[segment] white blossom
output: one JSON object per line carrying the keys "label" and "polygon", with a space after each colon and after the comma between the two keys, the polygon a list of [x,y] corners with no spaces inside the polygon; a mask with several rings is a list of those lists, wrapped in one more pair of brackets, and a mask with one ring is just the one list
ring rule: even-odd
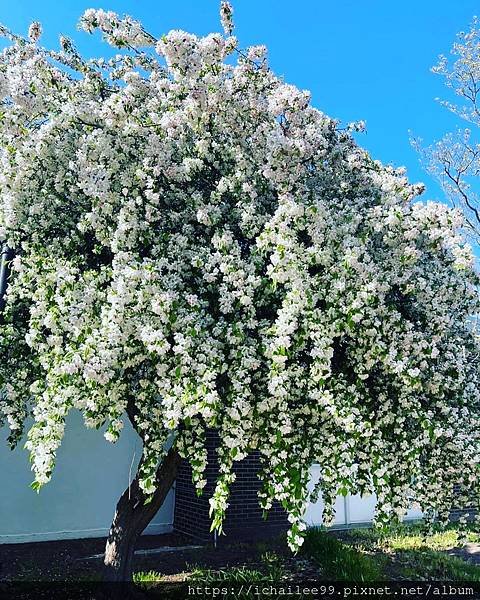
{"label": "white blossom", "polygon": [[[401,517],[412,500],[428,513],[446,516],[453,502],[464,506],[479,499],[479,346],[471,321],[479,308],[471,251],[458,233],[459,215],[442,204],[416,201],[422,186],[409,184],[404,172],[374,161],[336,122],[310,105],[310,94],[282,81],[263,63],[264,48],[240,53],[236,62],[226,58],[232,42],[215,33],[204,38],[175,29],[156,41],[133,19],[90,8],[80,22],[89,33],[99,29],[110,44],[125,51],[112,59],[83,62],[68,45],[57,55],[31,44],[13,44],[0,55],[0,88],[4,102],[0,133],[0,229],[15,253],[0,331],[0,411],[11,430],[12,444],[20,438],[28,415],[34,416],[27,441],[37,487],[50,480],[69,411],[81,410],[86,426],[102,428],[107,441],[116,442],[134,398],[132,423],[145,444],[140,475],[144,492],[153,493],[155,471],[169,439],[192,465],[193,481],[199,490],[205,487],[206,431],[218,430],[220,472],[211,502],[213,525],[220,528],[234,477],[233,464],[255,450],[261,459],[259,503],[267,510],[277,499],[289,514],[291,547],[301,545],[306,504],[322,488],[326,523],[332,520],[337,491],[377,494],[379,524]],[[307,491],[311,464],[323,466],[318,490]],[[226,35],[231,34],[231,7],[221,4]],[[156,46],[156,59],[140,50],[144,45]]]}
{"label": "white blossom", "polygon": [[40,39],[42,32],[42,28],[40,23],[35,21],[30,25],[28,33],[28,37],[30,41],[34,43],[38,41]]}

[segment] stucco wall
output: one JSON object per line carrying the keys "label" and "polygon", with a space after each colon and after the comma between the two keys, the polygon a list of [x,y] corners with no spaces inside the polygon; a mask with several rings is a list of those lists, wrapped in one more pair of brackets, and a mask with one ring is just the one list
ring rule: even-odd
{"label": "stucco wall", "polygon": [[[6,443],[7,429],[0,429],[0,543],[8,543],[57,539],[105,536],[108,532],[117,499],[128,485],[130,470],[133,474],[142,448],[137,435],[127,423],[119,441],[113,445],[107,442],[99,431],[86,429],[79,414],[75,412],[69,416],[65,438],[59,451],[57,465],[51,482],[42,488],[39,495],[28,486],[33,479],[27,452],[20,443],[12,453]],[[153,534],[172,530],[174,494],[172,490],[165,503],[144,533]]]}
{"label": "stucco wall", "polygon": [[[376,504],[376,497],[372,495],[362,497],[359,495],[347,495],[346,497],[338,496],[336,500],[334,525],[340,527],[352,526],[356,524],[361,524],[370,522],[373,518]],[[305,520],[308,525],[321,525],[324,505],[320,496],[317,503],[308,506],[305,516]],[[313,489],[314,484],[318,482],[320,475],[320,466],[317,464],[312,466],[311,471],[310,489]],[[416,520],[422,517],[421,511],[412,507],[405,516],[405,520]]]}

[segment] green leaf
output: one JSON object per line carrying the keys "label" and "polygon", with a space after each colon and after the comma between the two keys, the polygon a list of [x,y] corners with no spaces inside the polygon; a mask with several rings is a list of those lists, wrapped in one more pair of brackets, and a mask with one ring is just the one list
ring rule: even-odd
{"label": "green leaf", "polygon": [[41,483],[37,481],[33,481],[30,485],[31,488],[38,493],[39,493],[40,489],[41,489],[42,485]]}

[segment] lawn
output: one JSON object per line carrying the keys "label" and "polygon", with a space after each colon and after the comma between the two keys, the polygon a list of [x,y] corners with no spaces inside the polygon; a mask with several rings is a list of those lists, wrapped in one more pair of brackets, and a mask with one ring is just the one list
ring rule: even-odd
{"label": "lawn", "polygon": [[[309,529],[300,552],[294,556],[289,550],[284,536],[267,542],[257,543],[230,543],[226,537],[216,549],[211,545],[199,546],[190,539],[175,533],[140,537],[139,552],[134,559],[135,581],[140,585],[154,586],[159,582],[204,582],[223,581],[246,582],[315,580],[320,581],[396,581],[400,580],[451,581],[480,581],[480,529],[470,529],[463,538],[454,524],[447,529],[425,536],[420,525],[407,525],[387,530],[376,530],[369,527],[345,530]],[[105,539],[90,539],[7,545],[0,547],[0,581],[94,581],[102,578],[102,561],[100,557],[104,547]],[[159,551],[166,547],[171,551]]]}
{"label": "lawn", "polygon": [[[436,531],[426,536],[419,523],[385,530],[366,528],[327,531],[321,528],[312,528],[307,531],[305,542],[299,554],[293,557],[288,554],[283,540],[276,540],[268,544],[261,544],[251,548],[248,559],[242,563],[219,569],[210,568],[200,561],[189,566],[182,575],[183,581],[199,581],[207,583],[222,581],[246,582],[251,581],[275,581],[313,578],[320,580],[351,581],[390,581],[403,580],[480,582],[480,535],[474,528],[462,536],[456,526],[452,524],[446,531]],[[155,581],[172,581],[171,576],[164,576],[154,571],[136,573],[135,580],[140,584]]]}
{"label": "lawn", "polygon": [[480,541],[480,535],[473,529],[462,535],[453,524],[447,530],[425,535],[420,524],[416,525],[406,525],[383,531],[370,528],[355,529],[332,533],[328,533],[320,529],[312,529],[308,531],[303,551],[317,563],[324,577],[334,580],[355,580],[372,581],[405,579],[427,581],[480,581],[480,546],[477,553],[468,554],[467,549],[477,550],[476,546]]}

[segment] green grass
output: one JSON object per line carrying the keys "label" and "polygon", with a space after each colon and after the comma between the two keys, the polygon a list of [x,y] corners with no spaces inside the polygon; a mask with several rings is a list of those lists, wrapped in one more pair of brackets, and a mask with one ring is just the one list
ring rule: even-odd
{"label": "green grass", "polygon": [[[189,582],[196,582],[204,585],[216,585],[224,583],[236,584],[263,583],[273,582],[279,584],[285,575],[281,560],[273,551],[268,551],[263,553],[258,562],[255,566],[239,566],[216,570],[199,568],[195,568],[188,579]],[[252,591],[251,593],[243,592],[241,597],[246,599],[257,600],[264,598],[271,598],[271,596],[257,595]],[[237,593],[228,593],[222,597],[226,599],[236,599],[240,597]]]}
{"label": "green grass", "polygon": [[191,574],[189,579],[206,584],[211,584],[217,582],[237,582],[241,583],[255,581],[267,581],[271,579],[258,569],[253,569],[242,566],[240,567],[232,567],[227,569],[215,570],[196,568]]}
{"label": "green grass", "polygon": [[409,579],[416,580],[457,581],[476,582],[480,581],[480,568],[457,557],[430,550],[424,550],[420,552],[416,551],[402,551],[398,556],[399,563],[402,563],[401,572],[402,576]]}
{"label": "green grass", "polygon": [[391,569],[398,576],[418,580],[480,581],[480,567],[469,563],[461,558],[447,554],[450,549],[463,547],[464,542],[478,543],[480,539],[479,532],[472,529],[462,532],[453,524],[443,530],[435,530],[431,533],[426,533],[421,523],[399,526],[385,530],[377,530],[370,528],[350,530],[344,534],[345,541],[356,547],[360,547],[378,555],[382,553],[389,558]]}
{"label": "green grass", "polygon": [[[382,529],[366,528],[328,532],[322,528],[307,529],[305,540],[297,560],[286,559],[274,551],[277,546],[267,543],[258,544],[251,556],[246,556],[247,564],[220,569],[203,568],[197,565],[190,567],[186,580],[209,584],[223,582],[249,583],[254,582],[277,582],[290,578],[292,562],[296,565],[293,570],[295,574],[302,560],[318,569],[318,579],[323,580],[352,581],[385,581],[399,579],[434,581],[457,581],[480,582],[480,567],[447,552],[460,548],[464,542],[480,543],[480,533],[473,528],[462,534],[454,524],[443,530],[438,529],[427,534],[420,523]],[[135,573],[134,582],[146,587],[165,580],[155,571]]]}
{"label": "green grass", "polygon": [[133,581],[138,584],[149,584],[162,581],[163,576],[159,573],[155,571],[141,571],[133,574]]}
{"label": "green grass", "polygon": [[277,582],[281,580],[284,575],[284,571],[281,560],[275,552],[267,551],[262,554],[258,566],[254,567],[243,566],[217,570],[199,568],[199,566],[193,570],[189,579],[208,584],[216,582],[238,582],[243,583],[255,581],[260,582],[272,581]]}
{"label": "green grass", "polygon": [[320,575],[323,579],[341,581],[379,581],[384,579],[383,573],[384,561],[382,557],[370,556],[364,552],[362,548],[350,546],[342,542],[331,534],[320,528],[311,528],[306,533],[305,541],[302,547],[302,553],[312,559],[318,566],[320,570]]}
{"label": "green grass", "polygon": [[453,524],[443,530],[438,530],[426,535],[422,524],[405,524],[385,530],[379,530],[371,528],[354,529],[346,532],[346,539],[355,543],[361,543],[372,549],[399,550],[412,550],[427,549],[439,551],[444,551],[460,546],[465,542],[480,542],[480,535],[474,530],[462,532]]}
{"label": "green grass", "polygon": [[[189,581],[205,584],[210,584],[222,582],[227,582],[248,583],[253,581],[258,582],[278,582],[284,577],[284,571],[280,557],[274,551],[264,551],[259,559],[258,564],[253,567],[243,565],[221,569],[213,569],[203,568],[195,565],[189,566],[189,572],[186,578]],[[134,573],[133,581],[141,587],[149,588],[160,582],[165,582],[166,580],[159,572],[153,571],[142,571]]]}

